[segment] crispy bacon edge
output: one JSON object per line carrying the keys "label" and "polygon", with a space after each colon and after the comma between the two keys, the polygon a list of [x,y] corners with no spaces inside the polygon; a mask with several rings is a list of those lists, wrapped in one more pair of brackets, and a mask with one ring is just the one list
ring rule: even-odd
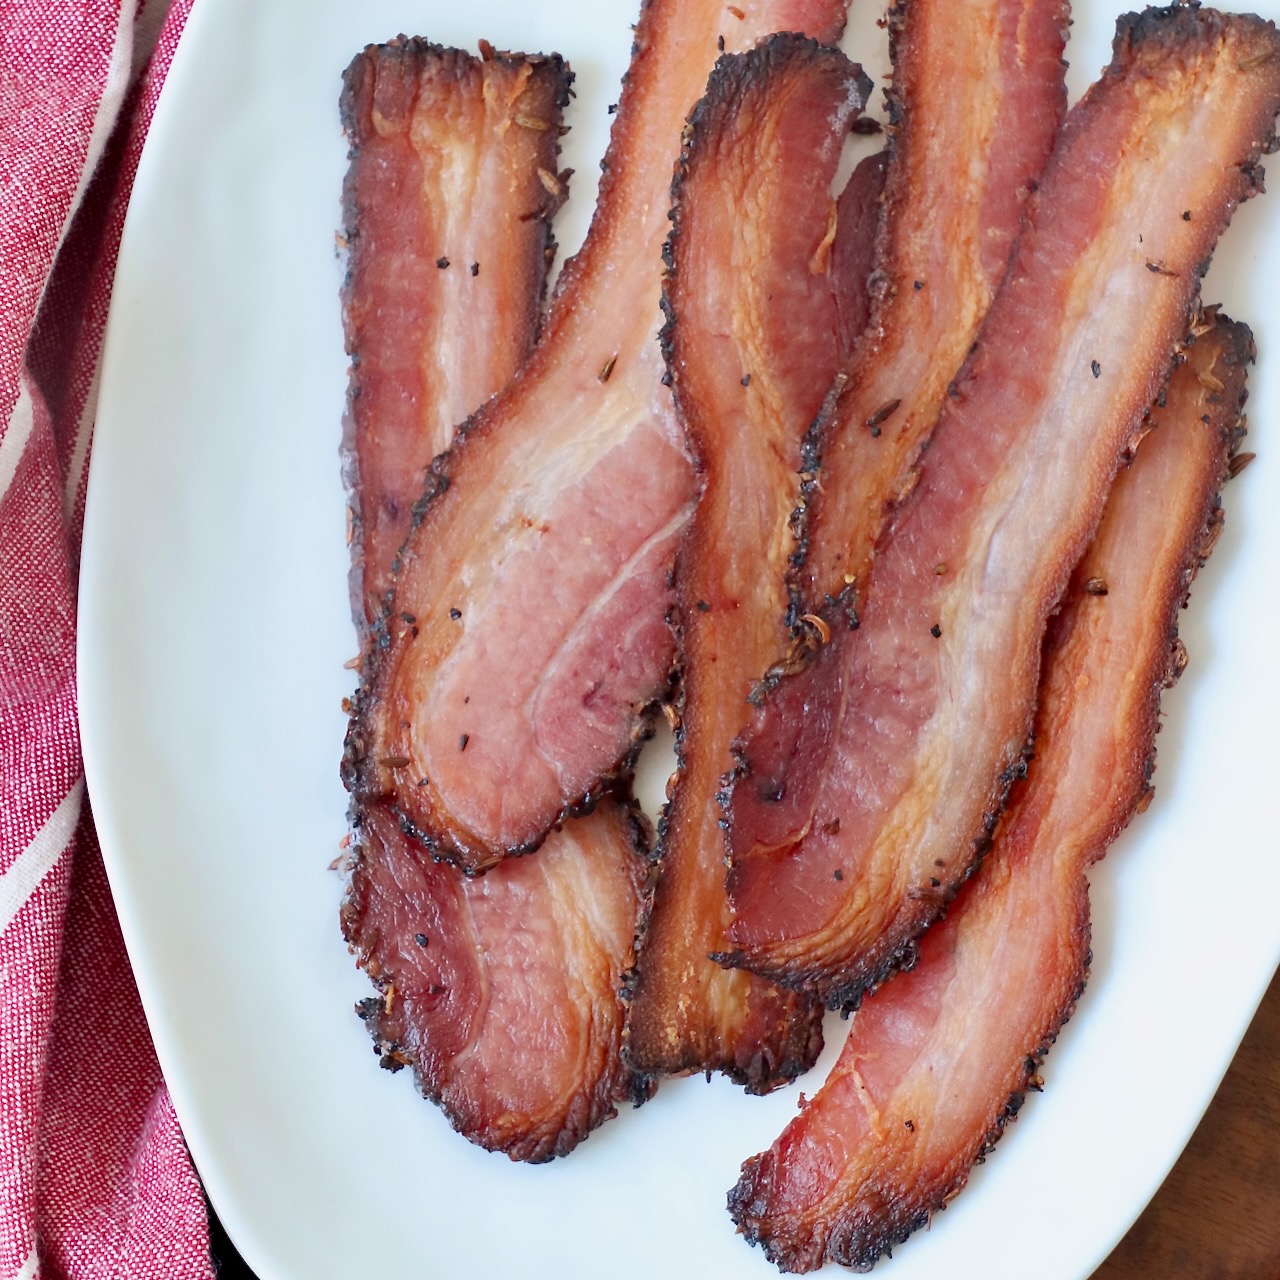
{"label": "crispy bacon edge", "polygon": [[730,744],[745,722],[754,678],[787,645],[785,577],[788,521],[797,496],[800,441],[843,357],[866,290],[854,239],[874,241],[879,164],[864,161],[846,199],[829,195],[849,129],[869,98],[872,83],[840,51],[788,33],[716,63],[705,96],[691,114],[672,188],[672,231],[667,241],[662,342],[677,404],[703,481],[701,499],[676,555],[674,621],[683,676],[676,743],[678,770],[659,832],[658,879],[651,894],[629,998],[626,1053],[635,1070],[652,1075],[719,1070],[753,1093],[765,1093],[810,1068],[821,1050],[822,1005],[744,972],[724,970],[709,955],[724,946],[728,914],[716,793],[731,764]]}
{"label": "crispy bacon edge", "polygon": [[[1259,157],[1275,147],[1274,118],[1280,102],[1280,43],[1274,25],[1253,17],[1175,6],[1119,19],[1112,64],[1068,118],[1016,251],[1015,261],[953,391],[911,492],[877,554],[861,627],[838,627],[807,670],[778,682],[743,741],[729,809],[734,947],[716,958],[822,996],[832,1008],[851,1009],[897,969],[914,964],[918,935],[940,914],[985,853],[1012,783],[1024,773],[1043,629],[1099,517],[1112,474],[1140,433],[1144,409],[1161,385],[1215,243],[1238,203],[1261,191]],[[1221,162],[1192,174],[1200,188],[1184,215],[1169,201],[1148,209],[1168,246],[1168,261],[1131,253],[1124,263],[1141,320],[1142,361],[1108,360],[1107,406],[1095,408],[1092,419],[1106,429],[1087,438],[1088,457],[1074,474],[1095,474],[1088,493],[1068,493],[1073,518],[1041,529],[1053,552],[1040,551],[1035,590],[1012,593],[1020,629],[1006,628],[1012,660],[1003,667],[1001,741],[986,785],[947,784],[945,803],[973,809],[973,821],[943,840],[934,806],[925,803],[915,774],[890,815],[866,809],[879,834],[877,875],[895,858],[914,857],[911,873],[897,868],[891,897],[860,889],[863,874],[843,875],[840,859],[862,855],[851,824],[827,821],[836,799],[820,796],[822,769],[800,769],[815,752],[828,752],[851,701],[847,653],[867,653],[867,634],[896,624],[873,618],[877,582],[894,575],[894,606],[913,623],[889,649],[900,663],[964,640],[970,601],[957,585],[969,574],[967,543],[935,564],[935,544],[972,537],[974,527],[946,514],[956,473],[970,495],[990,482],[997,446],[990,420],[976,433],[973,400],[1022,402],[1045,376],[1043,365],[1022,358],[1014,378],[1001,355],[1052,290],[1066,291],[1074,277],[1032,271],[1024,264],[1050,263],[1060,249],[1078,255],[1109,207],[1068,174],[1070,157],[1099,143],[1108,156],[1135,132],[1134,113],[1151,113],[1173,92],[1186,93],[1185,110],[1197,112],[1210,86],[1224,108],[1214,143]],[[975,749],[976,732],[948,757],[957,775],[986,769],[989,751]],[[773,904],[796,903],[827,918],[760,923]],[[934,815],[926,836],[914,844],[904,835],[903,807]],[[1096,387],[1105,369],[1086,355],[1081,386]],[[988,702],[980,730],[992,742],[999,702]],[[919,513],[924,495],[943,516],[927,529]],[[800,862],[797,845],[826,850],[821,861]],[[778,881],[805,878],[802,894],[792,893]],[[1098,340],[1104,360],[1116,348],[1105,334]],[[882,770],[883,750],[861,755]],[[961,692],[972,701],[979,687],[970,680]],[[999,421],[1016,425],[1020,415],[1006,411]],[[1006,535],[1005,560],[1019,556]],[[1004,437],[1000,457],[1016,459]],[[1148,297],[1147,280],[1162,288]]]}
{"label": "crispy bacon edge", "polygon": [[[387,606],[395,555],[408,534],[431,460],[449,446],[456,423],[512,379],[537,340],[549,267],[556,251],[551,221],[566,197],[564,174],[553,192],[539,175],[555,171],[573,73],[559,56],[497,52],[483,42],[481,58],[417,38],[400,37],[357,53],[345,71],[338,109],[350,150],[342,203],[346,267],[342,296],[346,350],[351,360],[342,450],[350,522],[352,614],[363,643]],[[448,385],[433,382],[426,364],[443,347],[466,350],[464,357],[433,363]],[[444,171],[441,139],[469,183]],[[462,262],[453,243],[465,239],[472,253]],[[421,138],[415,146],[415,125],[422,116]]]}
{"label": "crispy bacon edge", "polygon": [[870,325],[805,440],[803,496],[794,517],[798,540],[791,577],[795,616],[821,609],[827,598],[848,597],[865,578],[875,540],[938,416],[950,380],[963,361],[1003,277],[1026,205],[1048,160],[1067,107],[1063,56],[1070,13],[1069,0],[993,0],[959,5],[950,0],[898,0],[887,14],[894,77],[886,90],[890,121],[888,161]]}
{"label": "crispy bacon edge", "polygon": [[[1039,1065],[1072,1013],[1087,981],[1090,959],[1087,869],[1152,798],[1161,697],[1180,677],[1188,659],[1176,626],[1193,580],[1223,528],[1219,494],[1244,434],[1245,368],[1255,354],[1246,325],[1210,320],[1171,381],[1166,404],[1153,409],[1155,432],[1139,447],[1131,471],[1120,475],[1101,527],[1046,638],[1036,760],[997,833],[989,864],[922,940],[917,968],[898,976],[862,1005],[832,1075],[768,1151],[747,1161],[727,1203],[741,1232],[784,1271],[810,1271],[828,1260],[865,1271],[952,1201],[1022,1107],[1028,1090],[1040,1090]],[[1149,577],[1143,593],[1111,591],[1121,564]],[[1067,789],[1072,757],[1099,772],[1092,790]],[[937,1041],[960,1022],[968,1034],[959,1050]],[[959,1059],[967,1069],[958,1086],[949,1065]]]}
{"label": "crispy bacon edge", "polygon": [[[844,26],[846,0],[763,0],[748,11],[702,0],[644,0],[607,154],[595,214],[583,248],[564,265],[540,343],[508,390],[480,410],[465,426],[455,447],[434,462],[403,558],[398,594],[409,577],[408,557],[432,541],[448,542],[446,526],[463,500],[482,505],[496,456],[535,436],[526,413],[568,345],[581,339],[582,321],[575,316],[627,247],[633,253],[646,247],[653,204],[649,191],[631,173],[650,163],[655,127],[679,100],[680,121],[700,94],[714,60],[718,31],[720,48],[743,48],[776,30],[798,29],[827,40],[837,40]],[[627,721],[608,755],[590,753],[591,782],[520,802],[520,823],[504,812],[505,832],[495,837],[476,831],[448,807],[427,770],[416,770],[401,732],[404,709],[389,705],[397,683],[394,669],[411,637],[427,648],[445,634],[435,618],[400,625],[393,608],[389,627],[368,650],[361,686],[353,699],[342,772],[347,787],[361,796],[391,796],[403,828],[433,853],[477,873],[505,858],[534,851],[552,825],[566,817],[586,812],[630,765],[651,728],[650,715],[670,688],[671,649],[646,677],[644,696],[614,709]],[[679,476],[655,485],[654,503],[677,514],[692,505],[692,470],[674,438],[667,449],[682,455],[667,468]],[[651,619],[634,609],[627,621],[664,632],[669,598],[656,589]],[[623,384],[636,374],[610,357],[592,365],[601,383]],[[659,222],[653,246],[653,332],[659,327],[660,249],[666,222]],[[654,387],[644,389],[649,419],[665,413],[660,360],[655,360]],[[662,182],[665,188],[679,144],[679,125],[672,130]],[[610,311],[634,316],[613,299]],[[648,431],[644,442],[653,449],[656,431]],[[557,773],[565,772],[566,760],[555,759]],[[642,348],[628,353],[643,363]],[[678,527],[671,530],[672,557]]]}

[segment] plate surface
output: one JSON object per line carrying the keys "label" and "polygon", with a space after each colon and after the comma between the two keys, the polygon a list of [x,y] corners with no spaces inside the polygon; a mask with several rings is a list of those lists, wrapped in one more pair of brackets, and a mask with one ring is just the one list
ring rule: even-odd
{"label": "plate surface", "polygon": [[[800,1085],[756,1101],[720,1080],[668,1082],[650,1106],[607,1125],[570,1158],[531,1170],[468,1146],[401,1076],[380,1072],[351,1005],[368,992],[337,932],[341,879],[327,868],[344,833],[345,798],[336,774],[355,642],[347,610],[344,504],[337,457],[345,386],[335,242],[345,150],[335,111],[341,70],[361,45],[406,30],[446,43],[562,50],[579,75],[564,163],[577,170],[559,239],[571,251],[585,231],[612,101],[628,55],[635,0],[550,0],[540,5],[432,0],[200,0],[182,43],[140,168],[116,282],[92,471],[82,576],[80,673],[86,767],[108,869],[157,1049],[194,1156],[228,1232],[263,1280],[341,1280],[375,1274],[449,1278],[510,1276],[769,1277],[774,1269],[735,1236],[723,1200],[742,1160],[768,1144],[793,1112]],[[1280,957],[1280,841],[1269,815],[1280,704],[1271,649],[1280,630],[1274,567],[1280,557],[1280,448],[1271,438],[1280,397],[1280,197],[1270,196],[1239,212],[1204,292],[1255,327],[1262,359],[1252,378],[1255,465],[1227,491],[1228,531],[1198,585],[1183,629],[1193,666],[1166,704],[1156,803],[1094,875],[1095,970],[1080,1011],[1045,1064],[1046,1094],[1031,1101],[966,1195],[881,1269],[887,1277],[1087,1277],[1160,1184],[1209,1100]],[[1073,96],[1105,65],[1116,0],[1078,5],[1070,52]],[[876,5],[859,0],[846,47],[876,75],[886,61]],[[802,1086],[812,1093],[839,1047],[838,1021],[826,1056]]]}

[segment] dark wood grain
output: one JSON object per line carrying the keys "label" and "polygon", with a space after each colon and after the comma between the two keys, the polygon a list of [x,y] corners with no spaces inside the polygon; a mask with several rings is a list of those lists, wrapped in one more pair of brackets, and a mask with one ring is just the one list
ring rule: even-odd
{"label": "dark wood grain", "polygon": [[1272,983],[1216,1097],[1177,1164],[1142,1216],[1095,1275],[1094,1280],[1274,1280],[1280,1276],[1280,975]]}

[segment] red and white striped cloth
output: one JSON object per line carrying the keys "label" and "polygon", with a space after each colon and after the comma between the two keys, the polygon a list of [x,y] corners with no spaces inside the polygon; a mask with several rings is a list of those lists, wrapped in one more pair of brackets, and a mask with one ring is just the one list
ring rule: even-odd
{"label": "red and white striped cloth", "polygon": [[65,0],[0,0],[0,1280],[187,1280],[212,1276],[203,1198],[157,1064],[119,931],[86,801],[76,715],[75,598],[87,461],[93,426],[103,330],[124,213],[145,132],[192,0]]}

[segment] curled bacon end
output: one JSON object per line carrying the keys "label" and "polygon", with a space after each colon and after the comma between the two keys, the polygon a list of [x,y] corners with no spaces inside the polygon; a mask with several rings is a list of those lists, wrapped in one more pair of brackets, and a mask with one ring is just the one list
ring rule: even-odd
{"label": "curled bacon end", "polygon": [[654,339],[660,326],[661,253],[667,232],[672,166],[688,112],[701,95],[720,49],[745,49],[776,30],[837,40],[844,23],[845,0],[761,0],[745,10],[713,0],[650,0],[636,25],[633,57],[618,107],[594,219],[582,250],[564,267],[538,347],[505,392],[479,410],[450,452],[432,467],[432,491],[419,507],[418,524],[402,552],[393,610],[370,652],[347,738],[343,777],[361,797],[385,797],[424,846],[470,871],[482,870],[509,855],[534,850],[557,820],[592,805],[609,775],[626,767],[647,730],[646,712],[668,689],[674,646],[665,618],[671,602],[670,573],[678,538],[693,506],[695,480]]}
{"label": "curled bacon end", "polygon": [[850,197],[835,202],[829,194],[849,128],[867,101],[871,82],[841,53],[799,36],[783,34],[743,55],[725,55],[712,74],[706,96],[692,114],[676,176],[665,300],[668,371],[703,479],[703,497],[678,552],[675,582],[684,679],[679,746],[680,769],[660,839],[660,877],[648,918],[628,1015],[627,1054],[636,1070],[653,1074],[721,1070],[754,1092],[764,1092],[811,1067],[821,1047],[821,1006],[744,972],[725,971],[709,958],[725,945],[728,911],[716,793],[730,764],[729,744],[745,722],[753,679],[785,646],[787,522],[797,494],[800,439],[845,353],[848,330],[866,321],[856,315],[865,277],[846,238],[874,241],[876,165],[862,170]]}
{"label": "curled bacon end", "polygon": [[562,115],[573,76],[559,56],[494,53],[483,60],[461,51],[403,37],[358,53],[345,73],[339,110],[352,151],[344,189],[344,238],[349,254],[343,295],[347,350],[352,359],[343,452],[353,520],[351,585],[353,613],[361,633],[382,614],[391,585],[393,560],[409,533],[431,460],[449,446],[456,425],[513,377],[537,338],[548,267],[555,252],[550,223],[565,194],[547,190],[538,173],[556,173]]}
{"label": "curled bacon end", "polygon": [[646,871],[641,830],[631,810],[607,800],[592,814],[551,835],[537,857],[510,861],[481,878],[467,878],[453,867],[424,860],[385,805],[368,808],[357,821],[357,859],[341,915],[345,937],[380,993],[359,1006],[384,1067],[412,1066],[421,1091],[444,1110],[452,1126],[474,1143],[519,1161],[542,1162],[567,1153],[616,1111],[618,1102],[642,1102],[650,1090],[621,1061],[623,1017],[619,988],[632,963],[635,927]]}
{"label": "curled bacon end", "polygon": [[1217,496],[1238,440],[1246,362],[1252,358],[1252,339],[1246,327],[1220,321],[1188,350],[1131,468],[1119,476],[1095,541],[1077,571],[1046,640],[1035,761],[1000,827],[988,864],[922,941],[916,968],[895,978],[862,1005],[831,1077],[768,1151],[749,1160],[729,1198],[729,1210],[743,1233],[785,1271],[809,1271],[829,1260],[864,1271],[952,1199],[1022,1106],[1026,1092],[1040,1087],[1038,1064],[1075,1008],[1087,976],[1089,932],[1088,868],[1149,799],[1161,696],[1186,663],[1175,625],[1191,579],[1213,545],[1222,521]]}
{"label": "curled bacon end", "polygon": [[939,915],[984,853],[1012,782],[1024,772],[1045,626],[1096,526],[1121,456],[1136,440],[1193,310],[1202,269],[1236,205],[1259,189],[1257,161],[1269,144],[1280,99],[1280,35],[1258,18],[1177,6],[1121,19],[1112,65],[1068,117],[1004,282],[937,424],[914,486],[880,544],[858,619],[831,611],[832,638],[807,670],[778,684],[745,736],[729,809],[733,922],[727,960],[848,1007],[915,955],[915,938]]}

